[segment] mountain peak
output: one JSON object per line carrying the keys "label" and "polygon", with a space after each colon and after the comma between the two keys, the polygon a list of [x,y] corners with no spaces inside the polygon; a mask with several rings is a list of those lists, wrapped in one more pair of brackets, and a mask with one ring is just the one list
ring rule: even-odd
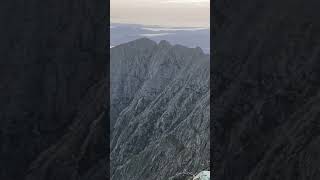
{"label": "mountain peak", "polygon": [[137,39],[133,41],[132,42],[132,43],[143,44],[149,44],[156,45],[156,42],[150,39],[144,37],[142,38]]}
{"label": "mountain peak", "polygon": [[165,40],[161,40],[159,43],[159,46],[162,47],[166,47],[170,46],[171,48],[171,44],[167,41]]}
{"label": "mountain peak", "polygon": [[204,53],[202,49],[198,46],[194,49],[196,49],[196,51],[202,54]]}
{"label": "mountain peak", "polygon": [[157,46],[157,43],[156,42],[151,40],[147,38],[141,38],[134,40],[127,43],[122,44],[122,46],[128,46],[135,47],[141,49],[149,49],[155,47],[153,46]]}

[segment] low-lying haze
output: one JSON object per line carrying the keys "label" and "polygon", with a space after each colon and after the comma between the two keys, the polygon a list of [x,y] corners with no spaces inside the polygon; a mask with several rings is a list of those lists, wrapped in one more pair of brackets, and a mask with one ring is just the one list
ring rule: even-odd
{"label": "low-lying haze", "polygon": [[147,25],[155,25],[175,27],[209,27],[210,23],[210,0],[111,0],[110,4],[111,6],[111,22],[114,23],[140,24]]}

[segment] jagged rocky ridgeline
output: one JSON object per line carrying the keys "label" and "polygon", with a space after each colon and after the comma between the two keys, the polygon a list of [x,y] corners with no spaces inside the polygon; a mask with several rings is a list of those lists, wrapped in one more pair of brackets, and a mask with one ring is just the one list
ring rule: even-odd
{"label": "jagged rocky ridgeline", "polygon": [[178,45],[172,45],[163,40],[159,44],[146,38],[142,38],[128,43],[117,46],[111,49],[111,145],[111,180],[138,180],[142,179],[155,180],[167,179],[181,172],[190,172],[194,174],[208,168],[210,159],[209,150],[209,77],[210,73],[209,64],[209,55],[203,53],[200,48],[189,48]]}

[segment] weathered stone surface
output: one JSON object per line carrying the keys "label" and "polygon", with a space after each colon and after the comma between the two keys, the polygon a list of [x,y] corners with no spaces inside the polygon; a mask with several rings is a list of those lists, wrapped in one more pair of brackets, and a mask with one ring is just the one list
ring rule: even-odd
{"label": "weathered stone surface", "polygon": [[192,180],[193,179],[193,175],[189,173],[180,173],[174,176],[169,178],[168,180]]}
{"label": "weathered stone surface", "polygon": [[163,180],[183,172],[195,173],[209,167],[209,72],[209,55],[204,54],[199,48],[188,48],[178,45],[173,46],[164,40],[158,44],[148,39],[143,38],[115,47],[111,49],[111,115],[112,119],[111,140],[111,180],[138,180],[142,179],[155,180]]}
{"label": "weathered stone surface", "polygon": [[201,171],[201,172],[195,175],[190,173],[178,173],[178,174],[174,176],[169,178],[168,180],[210,180],[210,171]]}
{"label": "weathered stone surface", "polygon": [[210,171],[202,171],[194,177],[193,180],[210,180]]}

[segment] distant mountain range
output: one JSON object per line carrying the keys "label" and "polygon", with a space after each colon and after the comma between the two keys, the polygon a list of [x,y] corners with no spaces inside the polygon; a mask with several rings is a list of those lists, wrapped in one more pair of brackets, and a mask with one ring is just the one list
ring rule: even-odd
{"label": "distant mountain range", "polygon": [[199,47],[206,53],[210,53],[210,29],[205,27],[204,28],[194,27],[170,27],[152,26],[148,26],[132,24],[126,24],[112,23],[110,26],[110,47],[113,47],[117,45],[138,39],[144,37],[146,37],[159,43],[162,40],[166,40],[172,44],[180,44],[189,47]]}

